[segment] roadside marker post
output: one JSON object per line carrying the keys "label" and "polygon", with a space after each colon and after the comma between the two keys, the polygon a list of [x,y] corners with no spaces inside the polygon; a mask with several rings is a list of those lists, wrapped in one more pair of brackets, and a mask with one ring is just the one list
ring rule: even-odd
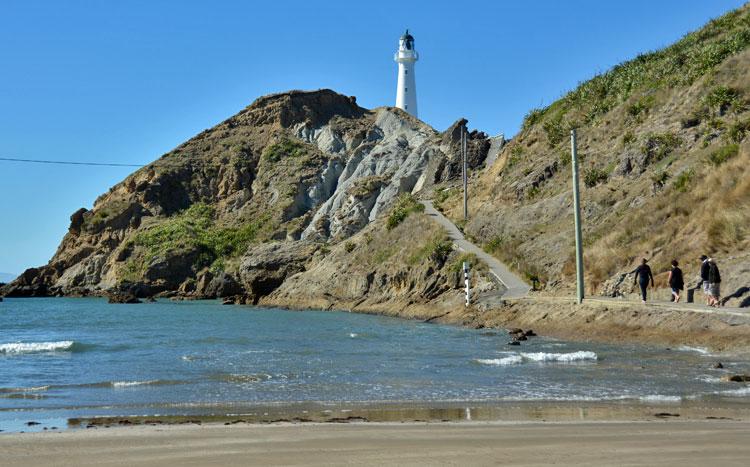
{"label": "roadside marker post", "polygon": [[576,266],[577,288],[577,303],[581,304],[584,298],[584,280],[583,261],[582,242],[581,219],[580,205],[579,178],[577,151],[576,129],[571,129],[571,159],[573,182],[574,217],[575,227]]}
{"label": "roadside marker post", "polygon": [[470,292],[469,269],[469,263],[465,261],[463,263],[463,267],[465,287],[465,305],[466,307],[470,306]]}

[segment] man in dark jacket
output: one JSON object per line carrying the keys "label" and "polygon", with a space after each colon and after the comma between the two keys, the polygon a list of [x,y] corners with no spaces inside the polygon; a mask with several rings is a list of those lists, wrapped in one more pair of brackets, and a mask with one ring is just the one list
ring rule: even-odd
{"label": "man in dark jacket", "polygon": [[714,259],[709,258],[707,262],[708,266],[709,298],[710,302],[709,305],[716,307],[720,306],[720,288],[721,278],[719,269]]}

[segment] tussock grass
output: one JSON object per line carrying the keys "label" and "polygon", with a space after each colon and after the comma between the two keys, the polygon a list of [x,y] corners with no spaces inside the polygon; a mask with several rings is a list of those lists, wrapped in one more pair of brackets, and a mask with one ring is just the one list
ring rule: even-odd
{"label": "tussock grass", "polygon": [[403,193],[395,202],[390,214],[387,219],[386,224],[387,229],[391,230],[403,222],[410,214],[424,211],[424,206],[412,195],[408,193]]}

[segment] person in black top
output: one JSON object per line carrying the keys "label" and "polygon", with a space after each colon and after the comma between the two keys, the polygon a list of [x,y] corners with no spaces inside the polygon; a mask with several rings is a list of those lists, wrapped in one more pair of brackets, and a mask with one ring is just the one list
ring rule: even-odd
{"label": "person in black top", "polygon": [[669,274],[669,283],[672,293],[674,302],[678,303],[680,299],[680,293],[684,287],[684,282],[682,270],[678,267],[678,263],[675,259],[671,262],[672,268]]}
{"label": "person in black top", "polygon": [[633,272],[635,273],[634,282],[639,283],[641,291],[642,297],[642,302],[646,304],[647,294],[647,288],[650,280],[652,288],[654,287],[654,281],[652,273],[650,268],[647,264],[648,260],[644,258],[642,260],[642,264],[637,267]]}
{"label": "person in black top", "polygon": [[700,278],[703,292],[706,298],[707,304],[710,305],[712,304],[711,296],[709,286],[709,269],[708,256],[704,254],[700,256],[701,265],[700,272]]}

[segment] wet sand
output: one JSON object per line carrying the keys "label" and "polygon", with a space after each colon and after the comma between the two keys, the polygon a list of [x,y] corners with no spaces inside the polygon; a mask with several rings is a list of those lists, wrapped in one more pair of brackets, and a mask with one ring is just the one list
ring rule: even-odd
{"label": "wet sand", "polygon": [[0,465],[133,465],[146,466],[223,465],[504,465],[525,466],[554,464],[602,466],[611,465],[747,465],[750,454],[750,422],[722,420],[683,421],[669,420],[634,422],[475,422],[433,423],[284,424],[272,425],[240,424],[229,426],[218,424],[200,425],[148,426],[0,435]]}

